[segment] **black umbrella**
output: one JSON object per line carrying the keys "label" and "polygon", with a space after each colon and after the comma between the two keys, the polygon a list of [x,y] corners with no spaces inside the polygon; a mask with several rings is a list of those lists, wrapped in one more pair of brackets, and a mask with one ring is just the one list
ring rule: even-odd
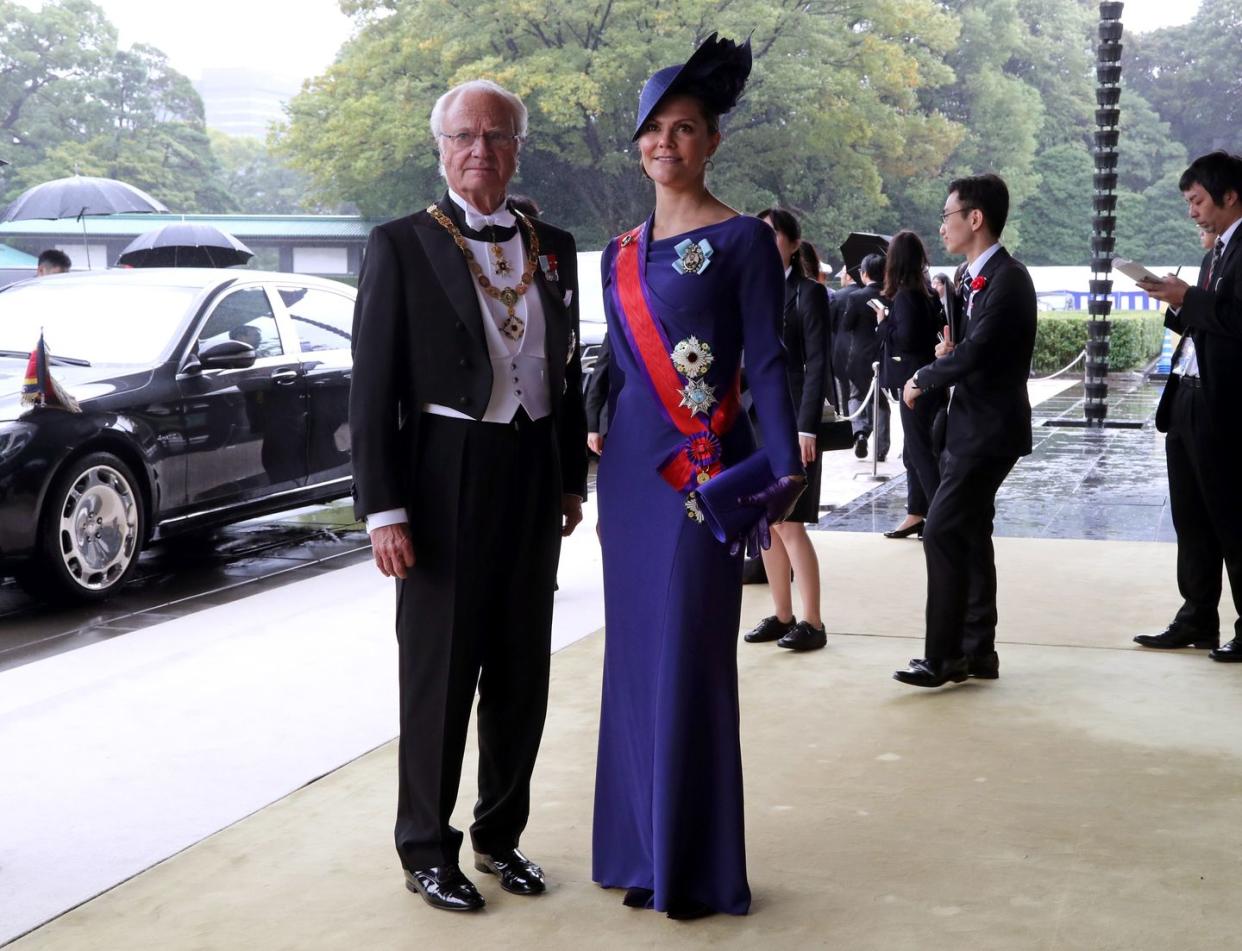
{"label": "black umbrella", "polygon": [[139,236],[124,249],[118,259],[118,264],[136,267],[207,267],[222,268],[246,263],[254,256],[252,251],[233,236],[209,224],[173,222]]}
{"label": "black umbrella", "polygon": [[890,236],[872,233],[851,232],[840,246],[840,250],[844,260],[844,265],[856,284],[861,282],[859,268],[864,257],[872,253],[886,254],[889,246]]}
{"label": "black umbrella", "polygon": [[76,176],[46,182],[31,188],[21,194],[0,213],[0,223],[21,220],[75,218],[81,222],[84,240],[87,245],[87,265],[89,269],[89,244],[86,233],[85,217],[125,213],[168,213],[167,207],[151,196],[134,186],[112,179]]}

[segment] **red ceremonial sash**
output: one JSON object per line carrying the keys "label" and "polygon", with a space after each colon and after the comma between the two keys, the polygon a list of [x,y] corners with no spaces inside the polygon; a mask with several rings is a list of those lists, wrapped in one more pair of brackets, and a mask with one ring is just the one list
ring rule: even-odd
{"label": "red ceremonial sash", "polygon": [[662,476],[675,490],[689,491],[722,471],[719,437],[731,429],[740,407],[740,371],[712,414],[710,423],[703,422],[700,414],[692,415],[680,404],[684,382],[671,361],[672,349],[661,326],[654,316],[645,287],[646,226],[642,225],[620,237],[612,275],[614,301],[633,353],[658,403],[671,423],[687,438],[658,468]]}

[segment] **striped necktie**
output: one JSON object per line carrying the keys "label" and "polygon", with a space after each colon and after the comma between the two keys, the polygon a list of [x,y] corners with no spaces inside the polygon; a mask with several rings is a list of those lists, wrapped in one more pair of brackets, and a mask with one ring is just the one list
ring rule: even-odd
{"label": "striped necktie", "polygon": [[1210,290],[1213,275],[1214,275],[1222,257],[1224,246],[1223,239],[1218,238],[1214,245],[1212,256],[1207,273],[1207,277],[1202,289]]}

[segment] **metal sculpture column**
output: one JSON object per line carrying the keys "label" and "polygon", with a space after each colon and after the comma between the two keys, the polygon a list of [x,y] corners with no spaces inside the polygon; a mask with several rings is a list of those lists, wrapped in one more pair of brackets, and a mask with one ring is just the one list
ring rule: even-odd
{"label": "metal sculpture column", "polygon": [[1118,125],[1121,69],[1122,2],[1101,2],[1097,52],[1097,103],[1094,159],[1095,163],[1091,249],[1092,278],[1090,282],[1088,334],[1084,375],[1084,413],[1087,427],[1103,428],[1106,417],[1111,323],[1108,319],[1112,305],[1112,260],[1115,248]]}

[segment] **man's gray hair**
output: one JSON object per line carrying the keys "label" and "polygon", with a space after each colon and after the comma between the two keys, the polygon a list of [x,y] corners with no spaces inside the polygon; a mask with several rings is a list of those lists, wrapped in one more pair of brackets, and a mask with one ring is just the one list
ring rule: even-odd
{"label": "man's gray hair", "polygon": [[527,133],[528,111],[520,97],[496,83],[485,79],[476,79],[459,84],[441,95],[434,105],[430,118],[430,127],[432,134],[437,140],[444,130],[443,119],[458,97],[471,92],[484,92],[494,95],[506,103],[512,117],[514,133],[525,139]]}

